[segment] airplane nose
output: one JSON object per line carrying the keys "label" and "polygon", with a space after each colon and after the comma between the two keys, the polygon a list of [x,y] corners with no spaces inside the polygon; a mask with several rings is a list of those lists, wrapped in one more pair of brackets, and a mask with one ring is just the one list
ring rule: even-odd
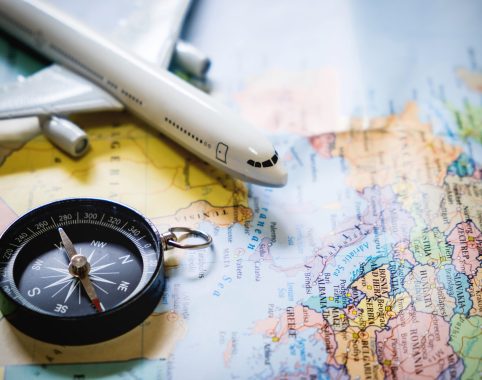
{"label": "airplane nose", "polygon": [[286,171],[282,165],[280,164],[275,166],[268,169],[264,168],[259,171],[259,176],[256,178],[250,178],[250,182],[252,182],[263,186],[274,187],[284,187],[287,183],[288,175]]}
{"label": "airplane nose", "polygon": [[273,187],[282,187],[286,185],[287,183],[288,178],[288,174],[284,167],[282,165],[278,165],[275,169],[276,173],[274,173],[273,178]]}

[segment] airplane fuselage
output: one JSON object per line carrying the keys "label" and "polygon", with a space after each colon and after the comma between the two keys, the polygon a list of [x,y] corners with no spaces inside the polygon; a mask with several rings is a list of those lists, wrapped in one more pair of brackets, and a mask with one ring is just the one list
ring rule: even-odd
{"label": "airplane fuselage", "polygon": [[232,111],[209,96],[167,71],[150,63],[145,61],[97,34],[77,21],[48,5],[38,1],[7,0],[0,3],[0,19],[2,28],[42,54],[83,76],[115,97],[130,111],[144,121],[197,155],[204,160],[240,179],[267,186],[283,186],[286,182],[286,174],[278,161],[278,157],[272,145],[268,140]]}

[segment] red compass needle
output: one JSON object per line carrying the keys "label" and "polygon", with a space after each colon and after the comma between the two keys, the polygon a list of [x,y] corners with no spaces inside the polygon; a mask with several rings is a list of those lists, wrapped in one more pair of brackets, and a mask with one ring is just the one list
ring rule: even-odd
{"label": "red compass needle", "polygon": [[80,281],[92,303],[98,312],[103,312],[104,309],[97,295],[93,285],[89,277],[89,274],[91,267],[86,257],[77,253],[73,244],[65,232],[62,228],[58,228],[61,239],[66,252],[70,260],[69,267],[69,272],[75,277],[79,278]]}

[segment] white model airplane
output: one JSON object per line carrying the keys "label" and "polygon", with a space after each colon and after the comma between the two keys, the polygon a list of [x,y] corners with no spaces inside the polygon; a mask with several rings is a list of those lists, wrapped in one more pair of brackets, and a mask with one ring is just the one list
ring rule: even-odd
{"label": "white model airplane", "polygon": [[87,149],[88,143],[86,133],[63,116],[67,114],[91,111],[127,109],[153,127],[209,163],[240,179],[265,186],[282,186],[286,184],[287,176],[271,143],[236,114],[206,94],[166,70],[171,57],[175,51],[180,62],[193,71],[205,71],[206,63],[191,50],[183,51],[182,45],[176,44],[183,18],[189,6],[190,0],[177,0],[170,33],[157,59],[163,66],[155,65],[132,51],[124,48],[97,33],[52,5],[38,0],[0,0],[0,27],[29,46],[57,63],[21,81],[0,88],[0,120],[37,116],[44,134],[55,144],[74,156],[82,155]]}

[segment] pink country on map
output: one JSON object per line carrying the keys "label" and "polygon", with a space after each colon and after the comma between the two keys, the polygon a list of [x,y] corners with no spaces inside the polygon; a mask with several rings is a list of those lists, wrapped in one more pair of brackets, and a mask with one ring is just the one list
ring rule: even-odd
{"label": "pink country on map", "polygon": [[314,339],[324,342],[324,349],[328,353],[327,364],[336,364],[334,357],[336,348],[335,336],[333,330],[328,322],[324,318],[322,313],[317,312],[305,306],[297,305],[293,307],[287,307],[285,312],[278,318],[270,317],[256,322],[254,327],[253,332],[257,334],[261,334],[270,339],[272,343],[281,344],[287,344],[290,342],[289,338],[296,336],[297,333],[308,329],[312,330]]}
{"label": "pink country on map", "polygon": [[448,344],[450,339],[449,330],[449,324],[441,316],[417,311],[411,306],[399,313],[397,317],[389,321],[388,328],[377,332],[377,354],[388,379],[434,379],[445,370],[450,369],[457,371],[456,365],[459,360],[452,347]]}
{"label": "pink country on map", "polygon": [[298,73],[279,71],[273,71],[264,74],[261,78],[257,78],[247,85],[237,98],[239,104],[245,117],[256,125],[267,130],[281,132],[291,132],[304,136],[311,136],[334,131],[345,126],[340,121],[340,86],[337,72],[332,69],[326,68],[317,70]]}
{"label": "pink country on map", "polygon": [[332,133],[328,133],[326,134],[322,134],[310,137],[309,139],[310,143],[315,151],[323,158],[327,159],[332,157],[331,152],[334,147],[336,135]]}

